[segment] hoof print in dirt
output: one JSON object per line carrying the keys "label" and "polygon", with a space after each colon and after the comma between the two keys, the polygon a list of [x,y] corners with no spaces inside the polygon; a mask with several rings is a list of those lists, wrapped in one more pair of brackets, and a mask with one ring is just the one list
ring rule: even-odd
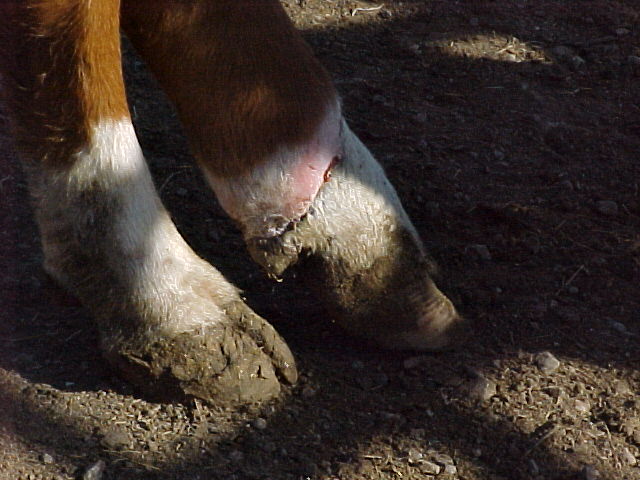
{"label": "hoof print in dirt", "polygon": [[196,332],[189,331],[172,335],[164,335],[160,333],[147,333],[144,340],[132,342],[121,341],[119,346],[110,345],[106,350],[105,356],[124,378],[140,389],[141,393],[151,399],[159,401],[182,401],[193,397],[201,399],[210,404],[221,406],[264,401],[277,396],[281,389],[281,383],[292,384],[297,381],[297,371],[294,359],[287,345],[267,322],[244,306],[233,306],[226,311],[229,317],[236,318],[235,322],[222,325],[207,326]]}

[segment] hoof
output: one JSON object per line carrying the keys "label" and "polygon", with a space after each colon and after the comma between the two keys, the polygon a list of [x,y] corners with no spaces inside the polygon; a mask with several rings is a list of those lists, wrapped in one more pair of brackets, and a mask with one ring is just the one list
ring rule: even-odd
{"label": "hoof", "polygon": [[208,325],[193,331],[171,334],[160,332],[147,332],[131,340],[104,338],[105,356],[124,378],[140,389],[145,396],[158,401],[182,401],[195,397],[213,405],[224,406],[260,402],[277,396],[281,389],[281,383],[292,384],[297,381],[297,371],[293,356],[288,347],[272,326],[239,300],[225,309],[227,321],[222,324]]}

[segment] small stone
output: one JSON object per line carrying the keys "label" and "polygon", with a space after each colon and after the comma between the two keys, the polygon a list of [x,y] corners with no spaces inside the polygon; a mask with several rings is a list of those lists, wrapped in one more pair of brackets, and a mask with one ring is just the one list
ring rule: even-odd
{"label": "small stone", "polygon": [[423,453],[413,448],[408,451],[407,458],[409,463],[412,464],[416,464],[422,462],[424,457]]}
{"label": "small stone", "polygon": [[628,63],[632,65],[640,65],[640,56],[632,55],[631,55],[627,57],[627,59]]}
{"label": "small stone", "polygon": [[410,50],[415,54],[417,55],[421,53],[421,46],[418,44],[414,44],[410,46],[409,45],[409,50]]}
{"label": "small stone", "polygon": [[563,45],[560,45],[553,48],[552,51],[553,54],[558,57],[570,57],[574,54],[571,48]]}
{"label": "small stone", "polygon": [[560,185],[568,190],[574,190],[574,187],[573,183],[569,180],[565,180],[561,182]]}
{"label": "small stone", "polygon": [[188,192],[188,191],[186,188],[180,187],[176,189],[176,195],[183,197],[187,196]]}
{"label": "small stone", "polygon": [[616,380],[613,385],[613,389],[616,394],[621,395],[628,395],[632,393],[631,389],[627,381],[622,379],[620,380]]}
{"label": "small stone", "polygon": [[618,206],[615,201],[607,200],[602,200],[597,202],[596,203],[596,207],[598,211],[604,215],[611,216],[618,214]]}
{"label": "small stone", "polygon": [[433,460],[437,463],[444,466],[454,464],[453,458],[449,456],[450,455],[440,453],[436,453],[433,457]]}
{"label": "small stone", "polygon": [[45,453],[40,456],[40,458],[41,462],[45,464],[52,464],[54,461],[53,457],[50,454],[46,453]]}
{"label": "small stone", "polygon": [[117,430],[112,430],[106,432],[102,438],[101,443],[105,448],[115,450],[120,450],[125,448],[129,443],[129,438],[127,434],[123,431]]}
{"label": "small stone", "polygon": [[307,385],[303,388],[301,393],[303,397],[308,398],[312,397],[316,395],[317,391],[316,389],[309,385]]}
{"label": "small stone", "polygon": [[431,218],[435,218],[439,216],[440,214],[440,204],[434,201],[430,201],[425,204],[425,209],[428,214]]}
{"label": "small stone", "polygon": [[576,399],[574,401],[574,409],[579,412],[585,414],[583,413],[588,413],[590,410],[590,403],[582,400]]}
{"label": "small stone", "polygon": [[106,466],[105,461],[99,460],[86,469],[82,475],[82,480],[101,480],[103,476]]}
{"label": "small stone", "polygon": [[510,62],[518,62],[518,59],[516,55],[511,53],[510,53],[505,56],[505,59]]}
{"label": "small stone", "polygon": [[477,458],[481,457],[482,455],[482,450],[479,448],[474,448],[472,451],[472,455]]}
{"label": "small stone", "polygon": [[235,450],[229,453],[229,458],[232,462],[237,463],[241,462],[244,458],[244,454],[240,451],[239,450]]}
{"label": "small stone", "polygon": [[609,323],[612,329],[619,333],[623,334],[627,334],[628,332],[627,328],[626,327],[623,323],[617,321],[611,320]]}
{"label": "small stone", "polygon": [[360,370],[364,368],[364,363],[361,361],[357,360],[353,362],[352,362],[351,366],[353,369]]}
{"label": "small stone", "polygon": [[479,244],[475,244],[470,246],[470,249],[473,250],[480,259],[486,261],[490,261],[492,258],[491,254],[487,246],[488,245]]}
{"label": "small stone", "polygon": [[406,359],[403,361],[403,365],[404,369],[410,370],[415,368],[419,366],[423,363],[424,359],[424,357],[420,356],[413,356],[415,357],[410,357]]}
{"label": "small stone", "polygon": [[621,456],[622,460],[626,463],[631,466],[635,466],[637,464],[637,460],[635,456],[631,453],[627,447],[626,447],[622,449]]}
{"label": "small stone", "polygon": [[538,354],[535,358],[535,362],[538,367],[542,372],[547,374],[555,371],[560,367],[560,362],[554,355],[547,351]]}
{"label": "small stone", "polygon": [[448,464],[444,466],[444,471],[442,472],[446,475],[456,475],[457,473],[457,468],[456,466],[451,464]]}
{"label": "small stone", "polygon": [[478,376],[473,382],[469,390],[469,396],[474,399],[482,401],[487,401],[497,393],[497,388],[495,383],[487,378],[482,376]]}
{"label": "small stone", "polygon": [[361,376],[356,379],[357,383],[365,390],[375,390],[384,386],[387,385],[389,380],[387,375],[381,372],[374,372],[369,375],[365,375]]}
{"label": "small stone", "polygon": [[571,61],[574,68],[579,68],[586,64],[586,60],[581,57],[577,55],[572,57]]}
{"label": "small stone", "polygon": [[584,480],[598,480],[600,479],[600,475],[598,471],[594,466],[590,465],[585,465],[582,471],[582,473]]}
{"label": "small stone", "polygon": [[569,293],[574,295],[580,292],[578,288],[574,286],[570,286],[568,289],[568,291]]}
{"label": "small stone", "polygon": [[406,423],[406,418],[399,414],[391,412],[381,412],[380,416],[384,420],[389,421],[395,424],[400,425]]}
{"label": "small stone", "polygon": [[207,231],[207,235],[210,240],[216,243],[220,241],[221,237],[219,232],[217,228],[211,228]]}
{"label": "small stone", "polygon": [[615,31],[616,35],[620,36],[624,36],[629,34],[630,32],[630,30],[626,28],[617,28]]}
{"label": "small stone", "polygon": [[258,417],[251,422],[251,424],[255,429],[260,430],[265,430],[267,427],[267,422],[264,418]]}
{"label": "small stone", "polygon": [[441,467],[438,465],[432,462],[428,461],[423,461],[422,463],[421,461],[419,468],[422,473],[429,475],[437,475],[441,472]]}

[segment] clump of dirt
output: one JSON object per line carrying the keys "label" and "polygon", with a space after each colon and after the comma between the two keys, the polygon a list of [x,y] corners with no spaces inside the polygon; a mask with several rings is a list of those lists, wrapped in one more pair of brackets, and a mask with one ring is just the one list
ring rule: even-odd
{"label": "clump of dirt", "polygon": [[0,300],[0,479],[75,478],[132,479],[393,479],[640,479],[640,166],[640,7],[631,0],[463,2],[417,1],[288,0],[283,3],[336,80],[350,124],[381,161],[440,268],[439,284],[474,323],[474,338],[464,350],[430,355],[394,354],[365,347],[332,324],[313,293],[299,285],[293,271],[282,284],[267,281],[247,256],[241,237],[229,223],[192,164],[175,117],[133,56],[126,57],[130,101],[138,132],[162,196],[189,242],[245,291],[248,302],[283,334],[297,358],[302,378],[276,402],[230,411],[195,403],[175,404],[148,402],[112,374],[98,354],[96,333],[86,313],[44,277],[24,179],[15,164],[4,118],[0,116]]}

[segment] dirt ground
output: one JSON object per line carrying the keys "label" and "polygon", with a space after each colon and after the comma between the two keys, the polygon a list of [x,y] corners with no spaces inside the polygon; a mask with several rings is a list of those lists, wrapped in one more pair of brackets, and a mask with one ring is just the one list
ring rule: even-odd
{"label": "dirt ground", "polygon": [[473,341],[459,352],[424,355],[391,353],[365,347],[336,328],[311,293],[295,281],[295,271],[281,283],[269,282],[250,261],[239,235],[216,204],[190,159],[174,115],[147,77],[140,62],[129,55],[125,61],[135,122],[162,196],[191,245],[246,291],[247,301],[283,334],[298,359],[302,379],[276,402],[229,411],[200,404],[163,404],[148,402],[110,372],[98,353],[96,332],[83,309],[49,282],[40,268],[41,256],[24,181],[6,137],[6,118],[0,120],[0,479],[325,479],[490,479],[607,480],[640,479],[640,4],[636,0],[530,1],[387,0],[383,3],[345,0],[286,0],[284,4],[336,81],[351,125],[381,161],[440,268],[440,284],[474,323]]}

